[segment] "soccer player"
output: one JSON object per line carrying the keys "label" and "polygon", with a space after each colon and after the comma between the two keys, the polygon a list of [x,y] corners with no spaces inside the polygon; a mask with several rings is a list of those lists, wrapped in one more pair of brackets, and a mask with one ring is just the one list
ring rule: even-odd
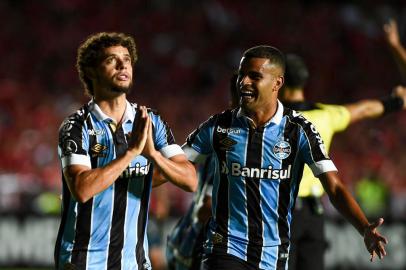
{"label": "soccer player", "polygon": [[[211,215],[211,201],[214,172],[215,165],[213,157],[209,157],[200,168],[199,173],[199,184],[191,204],[187,212],[179,221],[168,236],[167,247],[167,254],[168,268],[171,270],[196,270],[200,269],[203,248],[202,246],[205,238],[204,233],[204,227],[206,223]],[[233,108],[237,107],[239,101],[236,86],[237,75],[235,73],[230,80],[230,107]]]}
{"label": "soccer player", "polygon": [[202,266],[206,269],[287,269],[291,215],[295,201],[304,165],[308,164],[316,176],[318,176],[334,206],[339,210],[363,237],[367,249],[371,255],[371,260],[377,256],[381,258],[386,255],[385,246],[387,241],[376,229],[382,224],[383,218],[371,224],[339,178],[334,165],[326,153],[322,139],[313,125],[297,112],[283,106],[277,99],[278,93],[284,82],[285,59],[282,53],[276,48],[264,45],[251,48],[244,52],[239,67],[237,85],[240,101],[239,108],[224,111],[211,117],[189,136],[184,149],[189,159],[194,162],[204,162],[205,158],[212,155],[215,161],[212,200],[212,215],[208,228],[207,239],[204,245],[205,255]]}
{"label": "soccer player", "polygon": [[[294,54],[286,54],[286,61],[285,82],[279,94],[279,97],[284,106],[288,107],[295,110],[301,111],[303,116],[313,124],[319,132],[324,143],[326,151],[329,151],[333,136],[337,132],[343,131],[351,124],[364,119],[375,118],[389,112],[401,110],[405,108],[406,92],[403,87],[397,87],[392,96],[386,98],[381,100],[369,99],[361,100],[355,103],[343,105],[334,105],[309,102],[305,100],[305,95],[304,88],[309,76],[309,72],[307,67],[302,58]],[[291,227],[291,244],[289,260],[289,269],[324,269],[324,253],[326,245],[326,240],[324,236],[324,223],[323,208],[320,199],[324,193],[322,185],[318,179],[313,175],[311,170],[307,165],[305,167],[299,189],[298,196],[293,214],[293,219]]]}
{"label": "soccer player", "polygon": [[59,145],[58,149],[63,171],[63,193],[62,218],[55,249],[55,269],[151,269],[146,236],[147,214],[152,183],[151,178],[154,166],[171,182],[187,191],[195,191],[197,184],[196,169],[187,159],[180,146],[175,143],[171,130],[158,114],[134,103],[129,103],[126,97],[132,85],[133,67],[137,59],[135,43],[132,37],[119,33],[103,33],[91,35],[78,49],[77,68],[84,87],[91,100],[62,123],[59,133]]}

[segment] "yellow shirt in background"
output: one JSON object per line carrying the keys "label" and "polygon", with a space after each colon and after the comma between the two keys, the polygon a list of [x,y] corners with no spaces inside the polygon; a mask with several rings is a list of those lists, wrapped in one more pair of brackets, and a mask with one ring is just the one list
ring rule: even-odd
{"label": "yellow shirt in background", "polygon": [[[346,107],[338,105],[331,105],[316,103],[317,109],[313,109],[308,111],[301,111],[302,115],[314,125],[320,134],[324,142],[327,153],[329,151],[333,136],[337,132],[345,130],[350,123],[350,113]],[[320,197],[324,191],[321,182],[313,174],[310,168],[306,165],[304,169],[303,176],[299,188],[298,196],[301,197],[311,196]]]}

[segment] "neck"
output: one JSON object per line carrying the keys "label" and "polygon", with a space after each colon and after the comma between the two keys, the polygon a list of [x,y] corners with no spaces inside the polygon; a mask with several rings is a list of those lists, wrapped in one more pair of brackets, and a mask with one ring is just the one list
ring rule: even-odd
{"label": "neck", "polygon": [[301,102],[305,101],[304,93],[302,89],[300,88],[286,88],[283,92],[281,99],[282,100],[285,102]]}
{"label": "neck", "polygon": [[278,108],[278,103],[276,99],[275,101],[268,106],[264,106],[263,108],[255,110],[256,111],[250,111],[244,110],[244,112],[252,121],[252,122],[255,126],[254,125],[255,128],[263,126],[268,122],[274,117],[276,113]]}
{"label": "neck", "polygon": [[113,98],[104,98],[96,96],[94,98],[95,102],[105,114],[113,119],[118,125],[120,124],[126,109],[126,96],[127,95],[123,94]]}

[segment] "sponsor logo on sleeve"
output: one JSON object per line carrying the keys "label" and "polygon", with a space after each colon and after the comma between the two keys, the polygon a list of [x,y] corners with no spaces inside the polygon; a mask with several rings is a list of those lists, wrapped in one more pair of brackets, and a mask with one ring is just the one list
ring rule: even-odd
{"label": "sponsor logo on sleeve", "polygon": [[63,144],[63,155],[66,156],[76,152],[78,149],[77,150],[77,145],[75,141],[71,140],[66,140]]}

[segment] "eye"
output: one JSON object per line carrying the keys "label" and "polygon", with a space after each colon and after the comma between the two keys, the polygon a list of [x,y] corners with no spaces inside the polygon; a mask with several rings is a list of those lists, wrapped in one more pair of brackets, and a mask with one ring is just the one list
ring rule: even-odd
{"label": "eye", "polygon": [[251,74],[250,77],[252,80],[256,80],[256,81],[261,79],[261,76],[258,74]]}
{"label": "eye", "polygon": [[123,61],[126,63],[131,63],[131,57],[127,56],[128,57],[124,57]]}
{"label": "eye", "polygon": [[114,56],[109,56],[111,57],[107,57],[105,60],[106,65],[107,64],[111,64],[115,63],[115,59],[116,60]]}

